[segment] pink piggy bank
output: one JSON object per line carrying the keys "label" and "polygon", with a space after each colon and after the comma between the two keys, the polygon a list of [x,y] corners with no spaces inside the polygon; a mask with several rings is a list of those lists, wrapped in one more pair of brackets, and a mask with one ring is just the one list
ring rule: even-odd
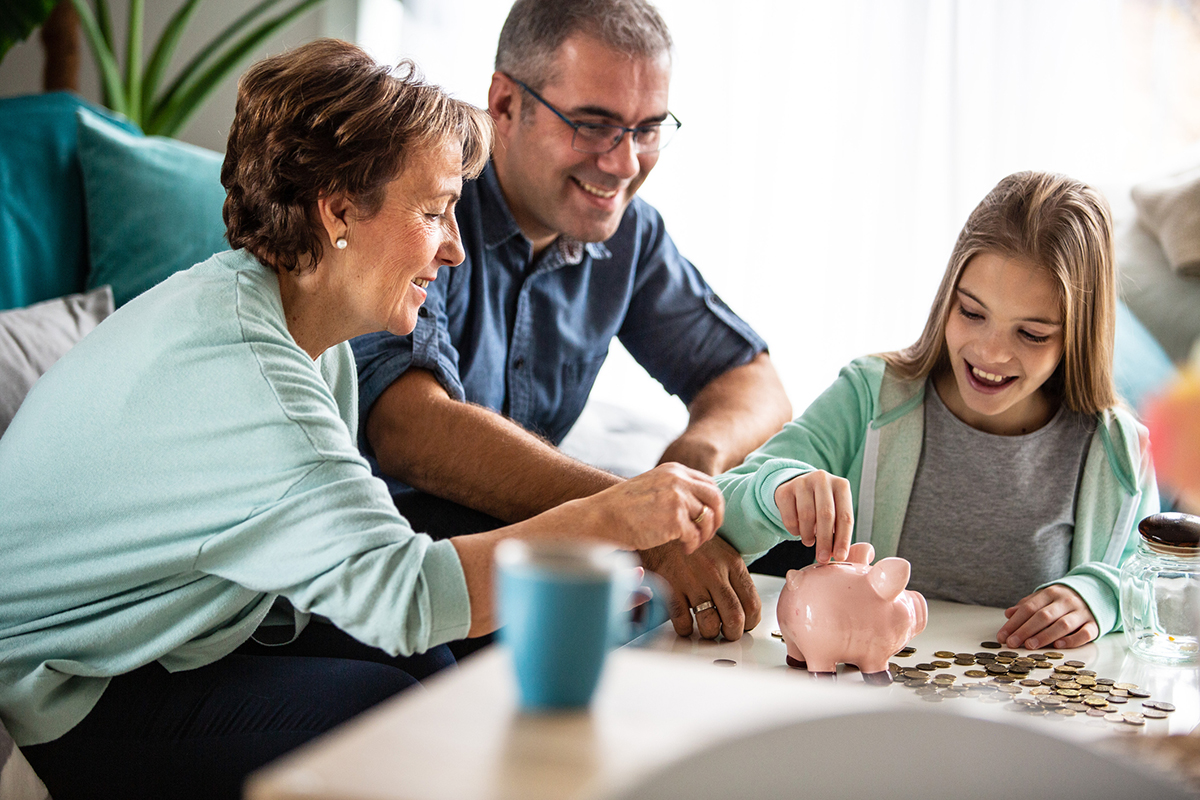
{"label": "pink piggy bank", "polygon": [[789,665],[818,673],[835,673],[838,662],[857,665],[868,684],[891,684],[887,661],[914,636],[924,630],[927,620],[927,604],[921,593],[905,590],[911,571],[910,563],[900,558],[886,558],[872,566],[874,548],[868,543],[857,543],[850,546],[848,561],[809,566],[788,572],[785,586],[778,601],[777,618],[787,650]]}

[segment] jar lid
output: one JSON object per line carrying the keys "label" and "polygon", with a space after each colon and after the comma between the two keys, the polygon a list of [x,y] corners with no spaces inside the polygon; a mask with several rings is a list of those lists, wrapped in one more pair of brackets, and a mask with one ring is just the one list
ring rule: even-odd
{"label": "jar lid", "polygon": [[1142,537],[1152,548],[1182,555],[1200,555],[1200,517],[1188,514],[1172,512],[1149,515],[1139,523],[1138,528]]}

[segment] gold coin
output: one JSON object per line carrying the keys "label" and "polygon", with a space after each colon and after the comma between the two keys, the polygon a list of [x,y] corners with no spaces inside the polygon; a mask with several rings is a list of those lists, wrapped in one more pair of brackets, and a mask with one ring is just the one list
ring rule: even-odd
{"label": "gold coin", "polygon": [[1144,725],[1145,718],[1142,712],[1132,711],[1128,711],[1121,714],[1125,722],[1134,725]]}
{"label": "gold coin", "polygon": [[1103,685],[1111,687],[1115,684],[1114,680],[1110,678],[1097,678],[1096,681],[1098,685]]}
{"label": "gold coin", "polygon": [[994,660],[998,663],[1007,665],[1012,664],[1014,659],[1009,656],[1004,656],[1000,655]]}
{"label": "gold coin", "polygon": [[1039,662],[1046,661],[1048,657],[1047,657],[1046,653],[1031,653],[1029,657],[1034,660]]}
{"label": "gold coin", "polygon": [[890,672],[895,673],[901,672],[904,669],[899,665],[892,662],[888,662],[888,668]]}
{"label": "gold coin", "polygon": [[1037,686],[1030,689],[1030,694],[1034,696],[1039,696],[1050,695],[1053,691],[1048,687],[1041,686]]}
{"label": "gold coin", "polygon": [[1047,657],[1046,658],[1055,660],[1064,658],[1064,655],[1060,652],[1052,651],[1048,651],[1043,654]]}
{"label": "gold coin", "polygon": [[1156,708],[1147,708],[1142,712],[1145,718],[1152,719],[1164,719],[1169,716],[1167,712]]}
{"label": "gold coin", "polygon": [[1104,717],[1109,713],[1104,710],[1097,708],[1091,708],[1090,706],[1086,712],[1089,717]]}
{"label": "gold coin", "polygon": [[972,660],[976,657],[970,653],[956,653],[953,658],[960,660]]}
{"label": "gold coin", "polygon": [[1102,708],[1108,705],[1108,701],[1103,698],[1091,696],[1083,699],[1084,704],[1098,708]]}
{"label": "gold coin", "polygon": [[1009,675],[995,675],[992,680],[999,684],[1010,684],[1016,682],[1017,678],[1013,676]]}
{"label": "gold coin", "polygon": [[950,658],[954,658],[955,654],[950,651],[940,650],[934,652],[934,656],[941,659]]}
{"label": "gold coin", "polygon": [[1115,683],[1114,688],[1128,691],[1129,690],[1138,688],[1137,684],[1125,682],[1120,683]]}
{"label": "gold coin", "polygon": [[784,634],[779,630],[775,630],[771,632],[771,636],[778,639],[782,639]]}
{"label": "gold coin", "polygon": [[1068,703],[1064,706],[1077,712],[1084,713],[1088,711],[1090,707],[1082,703]]}
{"label": "gold coin", "polygon": [[1096,677],[1097,673],[1093,670],[1083,669],[1077,669],[1076,674],[1080,676],[1092,677]]}
{"label": "gold coin", "polygon": [[1063,705],[1067,702],[1064,698],[1052,695],[1039,697],[1038,700],[1043,706],[1059,706]]}
{"label": "gold coin", "polygon": [[972,669],[971,670],[967,670],[963,673],[966,677],[979,678],[987,677],[988,673],[984,670]]}
{"label": "gold coin", "polygon": [[1111,691],[1111,687],[1098,684],[1090,687],[1091,691],[1095,694],[1109,694]]}
{"label": "gold coin", "polygon": [[928,663],[919,663],[914,666],[918,670],[922,670],[927,672],[931,672],[935,668],[932,664]]}
{"label": "gold coin", "polygon": [[928,676],[923,672],[919,670],[909,668],[911,669],[905,669],[901,672],[906,678],[917,679],[926,679]]}
{"label": "gold coin", "polygon": [[1081,685],[1074,681],[1057,681],[1056,684],[1056,688],[1061,689],[1079,689]]}
{"label": "gold coin", "polygon": [[939,669],[946,669],[951,667],[951,663],[943,660],[937,660],[930,662],[932,666]]}
{"label": "gold coin", "polygon": [[1014,663],[1025,665],[1031,665],[1036,662],[1034,659],[1028,656],[1020,656],[1014,659]]}
{"label": "gold coin", "polygon": [[954,678],[933,678],[932,683],[938,686],[949,686],[953,684]]}
{"label": "gold coin", "polygon": [[1060,696],[1070,698],[1076,698],[1080,696],[1080,693],[1078,689],[1064,688],[1056,689],[1054,693]]}
{"label": "gold coin", "polygon": [[1109,696],[1105,699],[1111,704],[1116,705],[1123,705],[1128,703],[1128,698],[1124,697],[1116,696]]}
{"label": "gold coin", "polygon": [[1136,698],[1141,699],[1151,697],[1150,693],[1139,689],[1129,689],[1127,690],[1129,698]]}
{"label": "gold coin", "polygon": [[1143,703],[1144,706],[1148,706],[1165,712],[1173,712],[1177,709],[1174,704],[1164,701],[1158,701],[1150,705],[1147,703]]}
{"label": "gold coin", "polygon": [[1003,685],[999,687],[1000,691],[1010,694],[1015,695],[1020,694],[1022,690],[1020,687],[1011,685]]}
{"label": "gold coin", "polygon": [[1104,714],[1104,719],[1109,722],[1117,723],[1121,723],[1125,722],[1124,715],[1120,712],[1115,711]]}
{"label": "gold coin", "polygon": [[1062,716],[1067,717],[1072,717],[1077,715],[1077,711],[1073,709],[1065,707],[1060,707],[1055,709],[1055,713]]}
{"label": "gold coin", "polygon": [[1041,687],[1041,684],[1039,680],[1031,679],[1026,679],[1019,681],[1020,685],[1028,687]]}
{"label": "gold coin", "polygon": [[980,647],[981,646],[987,649],[999,649],[1003,646],[999,642],[989,641],[985,641],[980,643]]}
{"label": "gold coin", "polygon": [[1064,665],[1073,667],[1078,668],[1082,668],[1086,666],[1085,662],[1080,661],[1076,660],[1069,660],[1064,662]]}
{"label": "gold coin", "polygon": [[951,673],[940,673],[934,676],[935,679],[941,678],[942,679],[948,679],[952,681],[957,680],[957,676]]}
{"label": "gold coin", "polygon": [[1055,667],[1055,673],[1060,673],[1074,675],[1077,671],[1075,667],[1065,666],[1067,665],[1063,665]]}
{"label": "gold coin", "polygon": [[1097,685],[1095,677],[1085,676],[1077,676],[1075,680],[1076,683],[1081,686],[1093,687]]}
{"label": "gold coin", "polygon": [[1007,674],[1008,670],[1007,666],[1000,664],[988,664],[985,669],[989,674]]}

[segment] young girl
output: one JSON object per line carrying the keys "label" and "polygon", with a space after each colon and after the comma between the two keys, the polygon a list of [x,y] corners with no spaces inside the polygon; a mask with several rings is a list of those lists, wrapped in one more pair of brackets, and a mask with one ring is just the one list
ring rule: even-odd
{"label": "young girl", "polygon": [[1134,549],[1136,523],[1160,507],[1144,429],[1117,403],[1112,378],[1115,296],[1112,226],[1106,203],[1096,190],[1063,176],[1023,171],[1003,179],[974,210],[960,234],[922,334],[909,349],[854,360],[808,409],[735,469],[717,478],[727,502],[721,534],[751,561],[792,535],[815,547],[817,562],[845,559],[852,541],[871,541],[879,558],[898,554],[913,563],[910,587],[930,597],[1007,608],[997,639],[1010,647],[1071,649],[1118,627],[1119,566]]}

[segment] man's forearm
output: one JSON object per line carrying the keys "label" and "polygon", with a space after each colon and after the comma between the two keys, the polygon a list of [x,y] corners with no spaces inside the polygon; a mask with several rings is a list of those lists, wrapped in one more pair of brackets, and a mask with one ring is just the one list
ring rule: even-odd
{"label": "man's forearm", "polygon": [[373,407],[367,421],[367,437],[384,472],[414,487],[510,522],[520,521],[573,499],[589,496],[619,482],[621,478],[577,461],[502,416],[486,408],[452,400],[430,372],[416,368],[406,373],[383,393]]}
{"label": "man's forearm", "polygon": [[715,475],[740,464],[748,454],[781,429],[792,417],[792,409],[774,366],[766,353],[761,353],[748,363],[727,371],[713,380],[700,391],[689,406],[689,423],[686,429],[664,452],[660,462],[677,461],[693,468]]}

